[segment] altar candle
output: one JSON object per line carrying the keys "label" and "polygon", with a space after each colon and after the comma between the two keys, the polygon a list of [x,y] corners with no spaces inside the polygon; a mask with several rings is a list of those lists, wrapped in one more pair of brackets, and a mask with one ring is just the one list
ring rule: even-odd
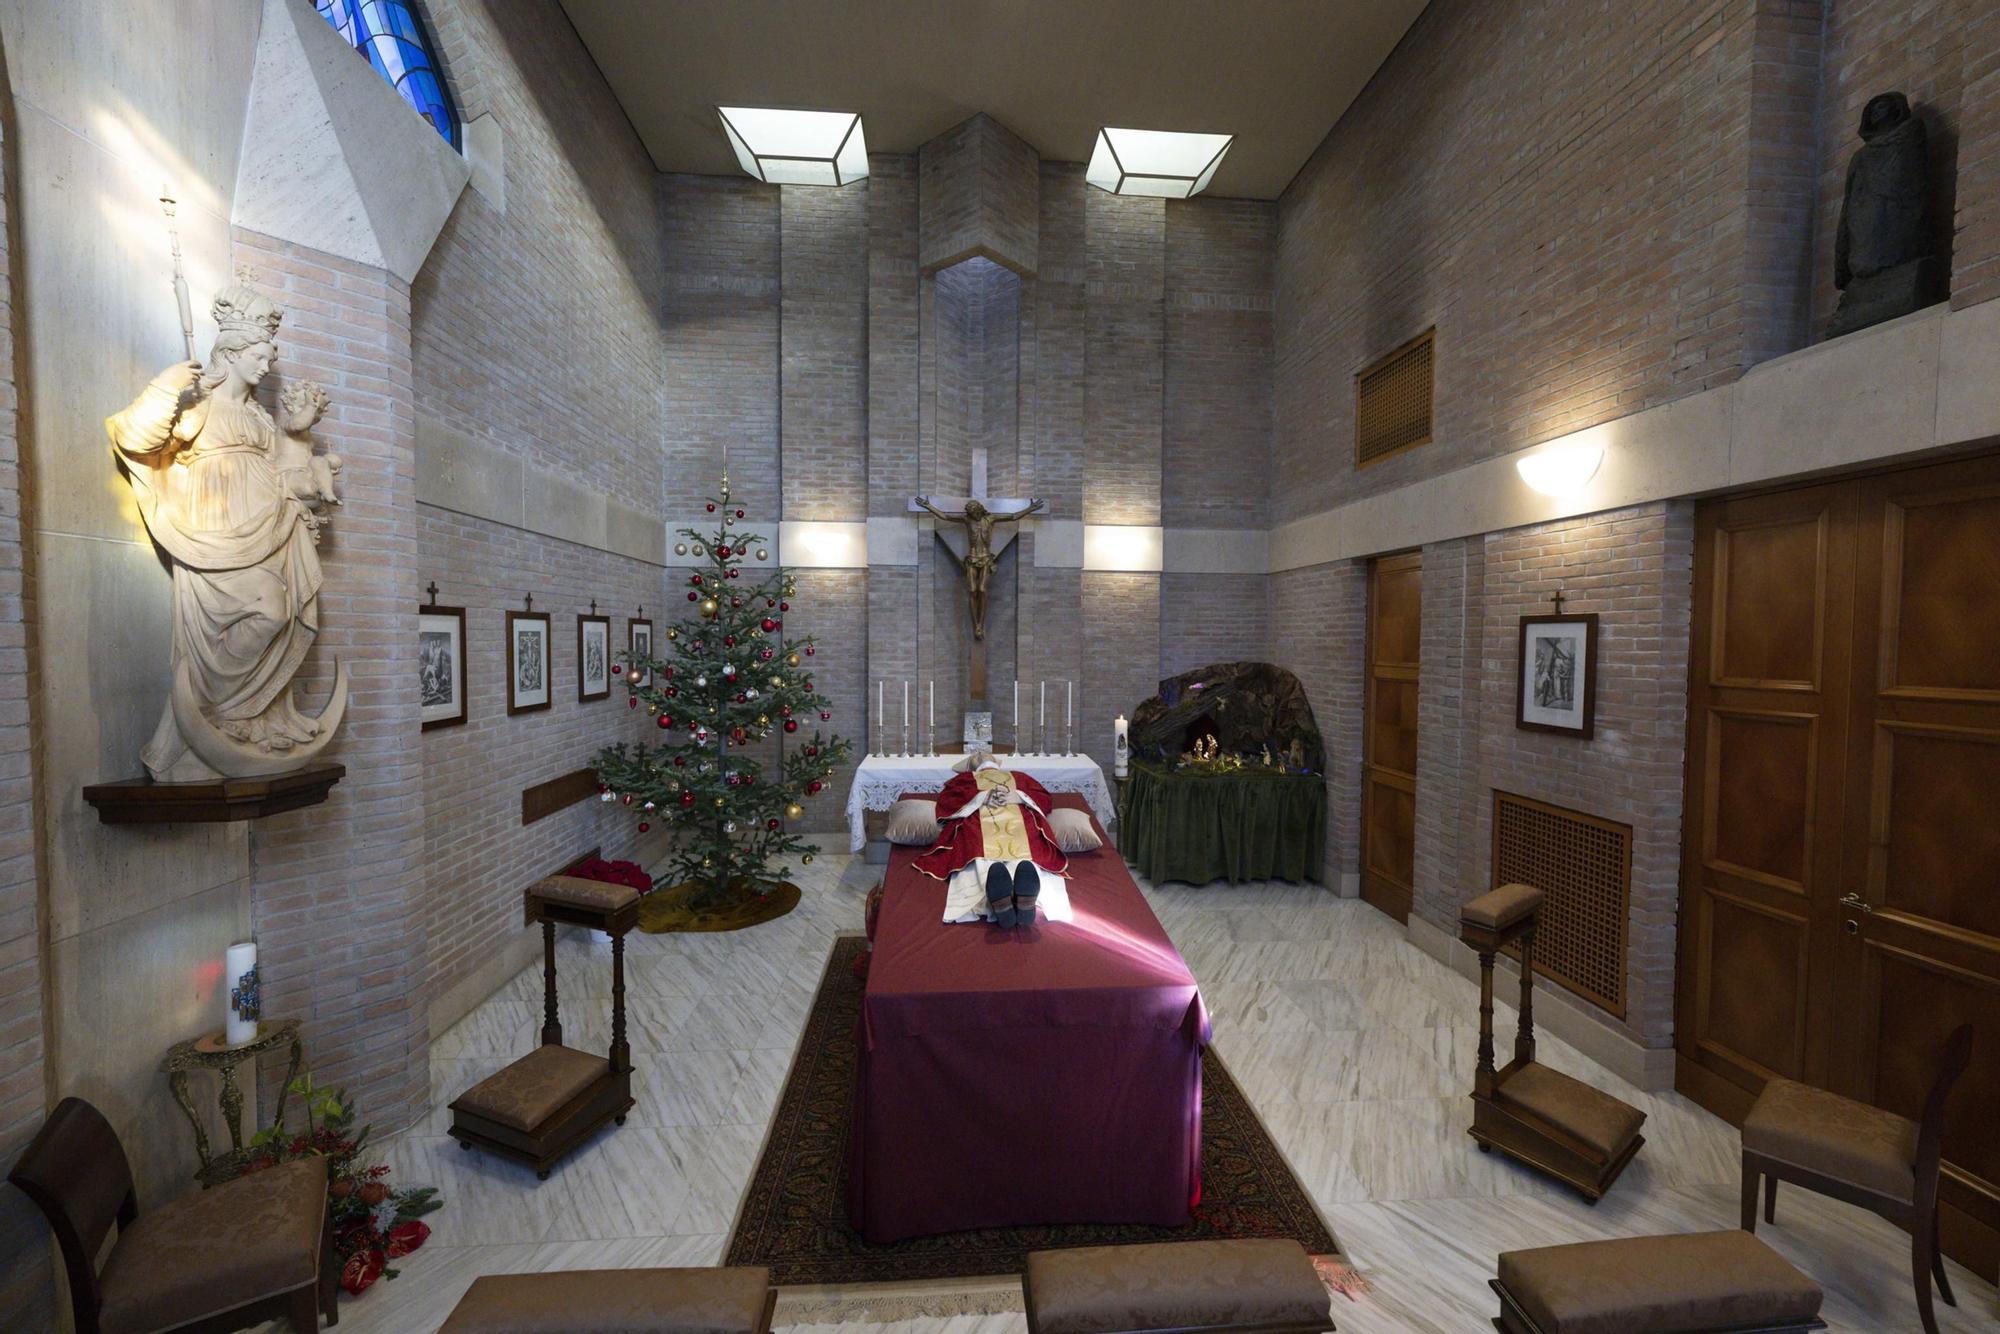
{"label": "altar candle", "polygon": [[935,753],[935,682],[933,678],[928,683],[928,701],[927,728],[929,736],[929,743],[925,753]]}
{"label": "altar candle", "polygon": [[1065,724],[1065,753],[1073,753],[1073,680],[1066,681]]}
{"label": "altar candle", "polygon": [[1038,682],[1038,723],[1039,745],[1046,747],[1046,680]]}
{"label": "altar candle", "polygon": [[[255,973],[257,952],[255,942],[240,942],[229,946],[226,952],[224,973],[226,1017],[225,1041],[231,1047],[252,1041],[258,1035],[258,1020],[255,999],[257,993]],[[247,974],[253,975],[249,978],[250,994],[245,1005],[238,1005],[238,992]]]}
{"label": "altar candle", "polygon": [[909,724],[910,720],[909,709],[910,681],[906,679],[903,684],[903,753],[909,754]]}
{"label": "altar candle", "polygon": [[878,679],[878,694],[876,714],[876,743],[886,751],[886,745],[884,735],[886,731],[886,718],[884,704],[884,687],[886,682],[882,679]]}
{"label": "altar candle", "polygon": [[1129,757],[1129,721],[1121,714],[1114,719],[1114,776],[1121,778],[1128,777]]}
{"label": "altar candle", "polygon": [[1017,751],[1021,750],[1020,722],[1019,679],[1015,678],[1013,684],[1013,718],[1015,745]]}

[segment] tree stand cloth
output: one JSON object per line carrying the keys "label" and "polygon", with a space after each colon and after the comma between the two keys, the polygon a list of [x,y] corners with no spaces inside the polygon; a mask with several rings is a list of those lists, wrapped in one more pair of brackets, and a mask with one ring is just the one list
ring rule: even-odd
{"label": "tree stand cloth", "polygon": [[[454,1121],[448,1132],[467,1149],[477,1146],[534,1166],[539,1179],[546,1179],[552,1165],[610,1121],[622,1124],[634,1103],[630,1090],[632,1068],[624,1020],[623,938],[638,921],[639,894],[631,887],[556,875],[541,880],[525,892],[527,922],[542,924],[544,952],[545,1015],[541,1046],[477,1084],[449,1105]],[[613,949],[612,1035],[608,1056],[601,1057],[562,1045],[555,956],[555,931],[559,922],[609,932]]]}
{"label": "tree stand cloth", "polygon": [[[1604,1092],[1536,1062],[1532,1012],[1533,940],[1544,892],[1529,886],[1510,883],[1472,900],[1461,909],[1461,938],[1478,952],[1481,970],[1480,1035],[1473,1099],[1476,1117],[1469,1133],[1485,1152],[1495,1148],[1570,1185],[1595,1204],[1645,1142],[1639,1133],[1645,1113]],[[1495,1070],[1493,1028],[1494,959],[1498,951],[1518,941],[1521,965],[1519,1019],[1513,1060],[1503,1069]]]}

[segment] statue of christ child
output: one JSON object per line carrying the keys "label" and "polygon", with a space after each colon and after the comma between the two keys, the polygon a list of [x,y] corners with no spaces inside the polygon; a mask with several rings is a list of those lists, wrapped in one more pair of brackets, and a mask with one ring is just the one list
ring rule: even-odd
{"label": "statue of christ child", "polygon": [[[289,382],[279,396],[280,413],[277,423],[281,433],[273,449],[272,462],[286,486],[310,507],[341,504],[332,480],[342,469],[342,461],[338,453],[317,454],[306,434],[321,418],[331,402],[326,390],[316,381],[305,379]],[[308,519],[317,533],[317,515]]]}
{"label": "statue of christ child", "polygon": [[1046,816],[1052,805],[1048,791],[1030,775],[1005,770],[989,755],[974,755],[967,769],[955,774],[940,793],[936,804],[942,832],[937,843],[914,861],[919,872],[947,883],[945,922],[964,922],[986,917],[1000,927],[1034,926],[1039,913],[1049,921],[1068,922],[1072,915],[1066,886],[1067,858],[1055,840]]}

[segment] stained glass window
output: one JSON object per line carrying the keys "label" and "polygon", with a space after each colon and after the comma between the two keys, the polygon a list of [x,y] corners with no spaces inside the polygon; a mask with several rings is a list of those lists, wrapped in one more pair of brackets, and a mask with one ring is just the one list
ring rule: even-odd
{"label": "stained glass window", "polygon": [[364,54],[376,70],[455,148],[460,147],[460,127],[428,33],[414,6],[402,0],[313,0],[318,13],[353,47]]}

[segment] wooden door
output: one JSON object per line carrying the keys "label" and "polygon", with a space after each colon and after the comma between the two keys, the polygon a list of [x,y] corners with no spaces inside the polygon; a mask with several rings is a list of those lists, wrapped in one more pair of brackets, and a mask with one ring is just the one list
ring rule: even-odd
{"label": "wooden door", "polygon": [[1370,565],[1365,665],[1363,803],[1360,857],[1360,888],[1363,899],[1402,923],[1411,909],[1415,836],[1418,683],[1420,660],[1421,592],[1421,552],[1376,558]]}
{"label": "wooden door", "polygon": [[1920,1115],[1944,1038],[1961,1022],[1975,1025],[1974,1059],[1948,1107],[1944,1151],[1948,1167],[1942,1194],[1946,1242],[1991,1274],[2000,1226],[2000,1138],[1991,1130],[2000,1108],[2000,461],[1984,459],[1896,473],[1859,483],[1856,635],[1849,790],[1840,917],[1834,1089],[1915,1118]]}
{"label": "wooden door", "polygon": [[1949,1109],[1943,1210],[1946,1250],[1989,1272],[2000,1255],[2000,1143],[1987,1128],[2000,1098],[2000,459],[1984,458],[1703,505],[1697,523],[1677,1019],[1677,1087],[1737,1122],[1770,1076],[1792,1077],[1913,1116],[1921,1111],[1945,1036],[1962,1021],[1977,1028],[1973,1062]]}
{"label": "wooden door", "polygon": [[1824,962],[1831,947],[1839,870],[1853,569],[1853,496],[1837,484],[1704,506],[1697,522],[1680,951],[1676,1023],[1679,1084],[1739,1121],[1766,1080],[1774,1075],[1825,1084],[1833,979]]}

